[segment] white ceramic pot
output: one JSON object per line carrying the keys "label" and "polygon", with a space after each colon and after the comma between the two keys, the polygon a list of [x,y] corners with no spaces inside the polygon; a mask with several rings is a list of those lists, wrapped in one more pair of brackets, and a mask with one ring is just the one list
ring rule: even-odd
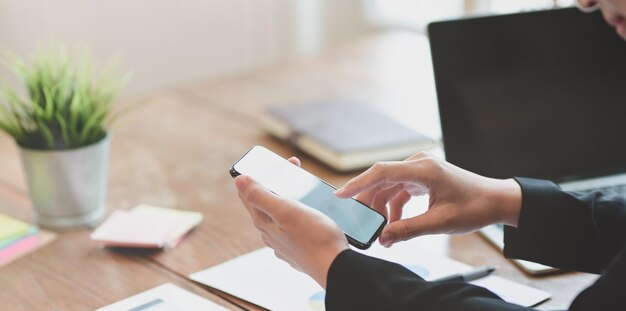
{"label": "white ceramic pot", "polygon": [[46,151],[20,148],[22,162],[37,223],[44,227],[60,230],[96,225],[102,220],[105,214],[107,166],[110,136],[109,134],[97,143],[75,149]]}

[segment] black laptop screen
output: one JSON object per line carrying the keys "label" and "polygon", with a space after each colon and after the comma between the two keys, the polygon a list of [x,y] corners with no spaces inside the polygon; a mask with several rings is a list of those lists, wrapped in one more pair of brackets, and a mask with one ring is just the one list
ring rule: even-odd
{"label": "black laptop screen", "polygon": [[626,170],[626,45],[604,21],[599,13],[585,14],[573,8],[433,23],[429,27],[429,31],[446,158],[452,163],[475,172],[497,178],[520,176],[551,179],[558,181],[602,175]]}

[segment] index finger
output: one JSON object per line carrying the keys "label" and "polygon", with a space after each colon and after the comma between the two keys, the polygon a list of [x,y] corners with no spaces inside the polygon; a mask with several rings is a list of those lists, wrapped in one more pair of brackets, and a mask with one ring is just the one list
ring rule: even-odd
{"label": "index finger", "polygon": [[346,184],[335,192],[336,196],[342,198],[349,198],[359,193],[377,186],[384,183],[399,183],[413,181],[422,182],[426,179],[423,173],[423,167],[419,161],[407,161],[399,162],[395,161],[393,162],[378,162],[361,174],[347,182]]}

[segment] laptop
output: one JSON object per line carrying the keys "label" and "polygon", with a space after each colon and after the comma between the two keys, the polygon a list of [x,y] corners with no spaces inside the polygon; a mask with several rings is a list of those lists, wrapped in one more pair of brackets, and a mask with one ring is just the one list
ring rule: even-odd
{"label": "laptop", "polygon": [[[567,8],[431,23],[428,28],[446,159],[453,164],[483,175],[496,178],[519,176],[553,180],[565,190],[585,192],[599,190],[615,196],[626,196],[626,44],[602,18],[601,13],[584,14],[573,8]],[[503,229],[491,226],[480,232],[498,247],[503,248]],[[522,261],[516,261],[525,271],[535,274],[553,272],[552,268]]]}

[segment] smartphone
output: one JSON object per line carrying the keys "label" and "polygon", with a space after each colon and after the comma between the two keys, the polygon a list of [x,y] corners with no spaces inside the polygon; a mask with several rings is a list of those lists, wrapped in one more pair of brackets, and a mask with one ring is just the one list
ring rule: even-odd
{"label": "smartphone", "polygon": [[342,229],[350,244],[360,249],[368,249],[380,234],[387,221],[383,215],[355,199],[338,199],[333,192],[337,189],[310,173],[295,165],[264,147],[260,146],[254,146],[241,157],[230,169],[230,173],[233,178],[242,175],[249,176],[274,193],[285,198],[296,200],[321,212],[330,218]]}

